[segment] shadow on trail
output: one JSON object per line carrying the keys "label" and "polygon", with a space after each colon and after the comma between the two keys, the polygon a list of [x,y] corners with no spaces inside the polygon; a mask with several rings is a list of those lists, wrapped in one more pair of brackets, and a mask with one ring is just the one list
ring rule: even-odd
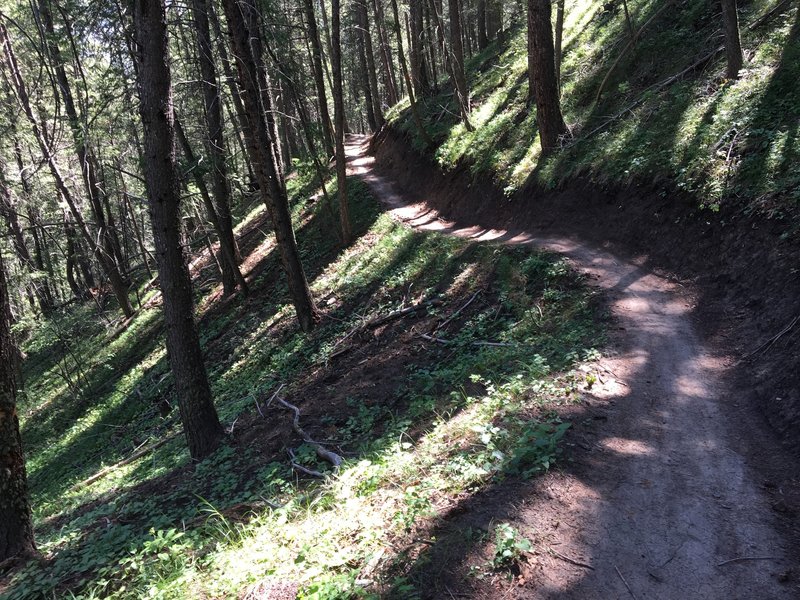
{"label": "shadow on trail", "polygon": [[[430,536],[407,575],[427,599],[445,597],[453,591],[484,598],[489,587],[469,575],[469,569],[491,560],[491,546],[484,541],[493,523],[506,518],[538,544],[539,555],[524,585],[506,589],[507,597],[585,598],[590,597],[621,597],[628,593],[620,572],[637,597],[684,598],[687,589],[709,598],[748,596],[792,597],[794,591],[780,583],[776,573],[789,567],[786,543],[742,453],[730,398],[723,394],[724,358],[703,348],[694,329],[697,307],[681,286],[660,275],[647,259],[617,256],[577,237],[490,226],[476,215],[450,220],[428,214],[416,220],[429,194],[399,193],[390,180],[375,172],[365,146],[351,139],[352,166],[396,217],[412,227],[469,239],[512,244],[533,244],[565,255],[606,293],[623,334],[618,341],[622,353],[601,361],[613,378],[610,385],[599,385],[585,407],[564,410],[574,428],[567,441],[569,450],[557,471],[532,483],[513,481],[496,484],[452,506]],[[768,569],[757,561],[723,562],[743,556],[770,556]],[[576,566],[551,554],[550,550],[592,565],[593,569]]]}

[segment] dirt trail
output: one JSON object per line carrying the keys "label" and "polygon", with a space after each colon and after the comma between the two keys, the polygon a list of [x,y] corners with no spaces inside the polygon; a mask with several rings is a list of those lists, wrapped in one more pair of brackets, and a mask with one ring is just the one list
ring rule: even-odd
{"label": "dirt trail", "polygon": [[793,566],[788,551],[754,475],[736,449],[733,401],[719,383],[727,361],[702,345],[691,321],[692,299],[681,285],[581,241],[523,231],[483,229],[479,227],[459,228],[419,200],[402,197],[391,182],[376,172],[364,138],[352,137],[347,146],[351,172],[361,177],[397,219],[416,229],[444,233],[478,241],[530,244],[565,255],[576,268],[589,274],[606,293],[615,318],[623,329],[617,355],[602,362],[611,375],[596,391],[596,404],[605,422],[593,431],[579,430],[576,465],[548,481],[546,497],[526,500],[515,519],[537,532],[560,554],[592,565],[592,571],[555,558],[545,560],[535,586],[519,591],[516,597],[569,598],[677,598],[791,598],[799,592],[794,585],[779,582]]}

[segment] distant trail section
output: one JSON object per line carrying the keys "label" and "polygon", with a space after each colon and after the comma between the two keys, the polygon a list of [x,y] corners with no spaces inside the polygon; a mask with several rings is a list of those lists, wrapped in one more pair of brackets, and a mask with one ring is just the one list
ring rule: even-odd
{"label": "distant trail section", "polygon": [[605,293],[614,318],[621,329],[615,356],[603,359],[601,365],[610,376],[593,388],[593,401],[604,416],[595,436],[581,444],[591,448],[572,457],[580,464],[548,482],[548,498],[526,499],[516,518],[539,533],[556,553],[593,566],[591,570],[557,558],[544,558],[535,583],[508,597],[598,599],[668,599],[797,598],[795,583],[784,583],[795,566],[766,499],[743,457],[734,450],[732,419],[738,418],[720,382],[729,360],[703,347],[691,320],[693,297],[679,284],[580,240],[530,232],[458,226],[418,199],[404,197],[392,182],[377,172],[374,160],[368,153],[368,137],[351,136],[346,147],[351,173],[361,178],[396,219],[415,229],[441,233],[482,242],[531,245],[563,255]]}

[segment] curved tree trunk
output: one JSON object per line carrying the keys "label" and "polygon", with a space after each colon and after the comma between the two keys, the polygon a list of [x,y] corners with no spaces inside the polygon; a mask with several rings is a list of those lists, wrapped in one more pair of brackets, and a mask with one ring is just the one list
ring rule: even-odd
{"label": "curved tree trunk", "polygon": [[138,46],[140,112],[144,129],[144,169],[153,229],[163,305],[168,354],[178,396],[181,419],[191,456],[196,460],[203,459],[217,448],[224,434],[213,403],[193,314],[194,310],[190,277],[181,242],[178,178],[175,151],[175,138],[165,8],[162,0],[136,0],[134,16]]}

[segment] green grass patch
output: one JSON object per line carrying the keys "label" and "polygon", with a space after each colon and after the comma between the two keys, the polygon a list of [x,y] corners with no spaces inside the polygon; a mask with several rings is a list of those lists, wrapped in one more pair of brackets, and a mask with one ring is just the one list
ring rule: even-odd
{"label": "green grass patch", "polygon": [[[525,28],[516,27],[504,45],[495,44],[468,62],[467,71],[472,102],[472,133],[460,125],[450,88],[420,102],[423,118],[436,145],[425,149],[407,110],[393,110],[389,116],[394,126],[409,134],[418,148],[430,153],[444,170],[466,166],[475,177],[488,175],[510,194],[531,183],[548,189],[578,175],[613,184],[668,182],[668,187],[692,194],[703,207],[717,209],[724,203],[738,203],[779,218],[796,213],[800,196],[800,170],[796,169],[800,150],[800,19],[795,8],[753,32],[746,27],[774,4],[765,0],[757,0],[739,6],[745,64],[738,81],[724,80],[724,53],[719,53],[712,61],[664,86],[658,84],[679,73],[722,43],[719,7],[703,2],[683,3],[658,15],[630,52],[621,53],[628,40],[622,4],[579,1],[566,7],[562,70],[561,107],[573,135],[563,140],[563,150],[541,161],[534,108],[527,103]],[[635,25],[644,23],[662,4],[651,0],[628,2]],[[595,103],[596,92],[611,69],[599,102]]]}
{"label": "green grass patch", "polygon": [[[596,357],[604,339],[594,292],[557,257],[525,248],[473,244],[460,239],[411,231],[389,218],[358,179],[349,181],[356,243],[341,250],[310,170],[299,169],[289,183],[300,246],[314,295],[324,313],[322,325],[310,336],[297,328],[271,236],[259,232],[264,211],[254,206],[240,226],[247,263],[254,280],[250,299],[216,300],[217,283],[201,278],[196,281],[200,333],[217,408],[224,424],[232,431],[229,442],[203,463],[191,466],[181,435],[142,458],[85,487],[74,485],[133,453],[138,448],[175,433],[179,425],[173,383],[166,363],[159,306],[142,310],[124,333],[109,341],[106,325],[89,307],[79,307],[41,324],[26,342],[26,392],[20,402],[38,543],[45,559],[17,573],[2,597],[142,598],[233,597],[263,581],[295,582],[303,598],[372,597],[403,584],[404,558],[394,550],[433,525],[446,499],[475,494],[505,479],[533,477],[548,470],[561,455],[559,441],[569,425],[558,418],[557,405],[576,401],[589,379],[577,366]],[[286,412],[262,404],[280,383],[289,383],[288,398],[302,405],[304,426],[345,455],[346,463],[336,473],[292,437]],[[335,357],[348,333],[365,322],[422,299],[439,301],[428,311],[352,337],[349,352]],[[298,462],[329,474],[322,482],[296,477],[283,450],[294,443]],[[417,336],[441,323],[477,293],[469,308],[435,334],[446,343],[432,343]],[[368,582],[361,575],[367,565],[375,565]]]}

